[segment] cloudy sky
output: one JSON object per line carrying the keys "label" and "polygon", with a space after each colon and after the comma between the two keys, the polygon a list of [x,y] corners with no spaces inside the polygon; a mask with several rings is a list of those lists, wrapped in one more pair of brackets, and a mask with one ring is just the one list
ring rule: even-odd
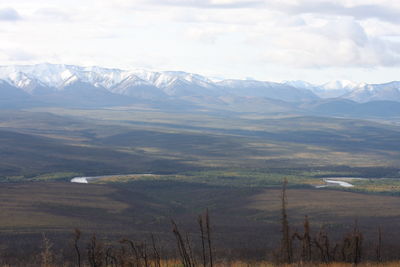
{"label": "cloudy sky", "polygon": [[94,65],[127,69],[180,70],[221,78],[251,78],[270,81],[301,80],[317,83],[340,79],[377,83],[400,79],[400,1],[394,0],[179,0],[0,0],[0,65],[15,64],[30,64],[46,62],[89,66]]}

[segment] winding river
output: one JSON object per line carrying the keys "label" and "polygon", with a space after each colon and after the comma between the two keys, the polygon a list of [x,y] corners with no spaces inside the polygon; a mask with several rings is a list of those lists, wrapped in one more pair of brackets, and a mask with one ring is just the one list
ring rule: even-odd
{"label": "winding river", "polygon": [[323,185],[318,185],[314,187],[319,188],[321,188],[333,186],[340,186],[346,188],[350,188],[355,186],[349,182],[356,180],[363,180],[367,178],[351,177],[331,177],[329,178],[325,178],[321,179],[326,183]]}
{"label": "winding river", "polygon": [[108,178],[121,176],[122,177],[132,177],[132,178],[144,176],[154,176],[154,174],[151,174],[148,173],[144,174],[133,174],[115,175],[96,176],[90,177],[75,177],[70,180],[71,183],[76,183],[87,184],[91,181],[95,180],[104,179]]}

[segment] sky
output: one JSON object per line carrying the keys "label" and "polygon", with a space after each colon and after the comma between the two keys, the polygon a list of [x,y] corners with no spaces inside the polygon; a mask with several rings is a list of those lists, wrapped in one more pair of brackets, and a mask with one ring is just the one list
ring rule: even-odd
{"label": "sky", "polygon": [[400,79],[400,1],[394,0],[182,0],[0,0],[0,65],[48,63],[96,66],[125,69],[178,70],[200,74],[216,78],[254,79],[272,81],[302,80],[319,84],[335,80],[350,80],[358,82],[381,83]]}

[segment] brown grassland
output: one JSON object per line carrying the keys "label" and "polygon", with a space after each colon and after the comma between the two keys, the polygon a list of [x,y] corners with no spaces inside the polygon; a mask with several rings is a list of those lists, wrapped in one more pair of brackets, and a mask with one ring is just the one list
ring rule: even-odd
{"label": "brown grassland", "polygon": [[[139,252],[146,243],[150,251],[152,247],[151,238],[155,237],[156,243],[163,255],[159,262],[163,266],[201,266],[201,245],[196,217],[203,212],[203,207],[209,207],[212,230],[213,252],[216,258],[213,266],[276,266],[282,262],[276,254],[282,241],[282,190],[278,188],[264,189],[253,189],[214,187],[198,184],[158,181],[147,182],[137,181],[124,184],[90,184],[86,185],[61,182],[44,182],[4,184],[0,189],[0,219],[1,261],[12,266],[74,266],[75,253],[71,241],[74,237],[72,229],[79,228],[81,232],[79,244],[82,255],[82,266],[125,266],[112,263],[108,264],[94,265],[88,260],[91,241],[93,237],[92,233],[96,233],[98,245],[93,246],[104,258],[107,252],[120,253],[128,253],[129,245],[124,252],[120,252],[120,239],[133,240]],[[355,218],[357,220],[357,227],[362,234],[362,262],[357,262],[358,266],[396,266],[397,253],[399,237],[396,230],[400,226],[399,198],[394,196],[376,195],[343,191],[294,188],[286,189],[288,200],[285,209],[291,234],[303,232],[304,215],[308,215],[310,225],[310,236],[320,237],[321,232],[329,236],[330,248],[342,242],[345,235],[353,231]],[[171,258],[179,258],[180,253],[171,230],[171,221],[172,217],[178,224],[187,249],[189,242],[197,263],[185,264],[179,259],[176,264]],[[285,266],[354,266],[354,263],[332,263],[334,257],[322,265],[322,257],[315,246],[313,260],[301,263],[301,252],[293,252],[293,264]],[[379,228],[382,234],[380,258],[384,263],[377,263],[376,248]],[[44,237],[49,243],[49,265],[43,265]],[[126,266],[154,266],[154,253],[149,252],[147,264]],[[293,240],[293,251],[301,251],[302,241]]]}
{"label": "brown grassland", "polygon": [[[101,267],[130,266],[140,267],[155,266],[273,266],[286,264],[293,266],[399,266],[400,252],[400,171],[400,128],[396,124],[347,118],[326,118],[301,115],[273,116],[249,114],[185,113],[140,110],[134,108],[120,109],[78,109],[44,108],[24,111],[1,111],[0,117],[0,266],[81,266]],[[356,185],[354,189],[326,188],[316,189],[312,185],[321,185],[325,177],[363,177],[367,179],[351,181]],[[97,176],[110,175],[107,179],[99,180],[89,184],[75,184],[68,182],[74,176]],[[212,231],[199,227],[198,216],[209,210]],[[283,177],[288,177],[287,202],[283,210],[281,183]],[[204,255],[215,255],[213,265],[210,259],[204,262]],[[181,238],[177,238],[172,219],[176,222]],[[212,245],[204,243],[211,231]],[[82,260],[77,263],[76,244]],[[204,253],[206,247],[212,248],[212,252]],[[75,230],[79,229],[79,239]],[[159,249],[157,254],[153,244]]]}

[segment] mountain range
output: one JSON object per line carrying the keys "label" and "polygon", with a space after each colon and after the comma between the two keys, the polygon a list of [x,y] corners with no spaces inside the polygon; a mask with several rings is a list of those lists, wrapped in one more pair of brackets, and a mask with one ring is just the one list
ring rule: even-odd
{"label": "mountain range", "polygon": [[228,107],[254,111],[288,111],[317,112],[338,115],[350,113],[363,114],[379,114],[383,116],[391,115],[396,116],[400,114],[400,82],[396,81],[382,84],[376,84],[356,83],[348,81],[336,81],[320,85],[316,85],[301,81],[289,81],[280,83],[252,80],[239,80],[231,79],[216,81],[197,74],[175,71],[164,71],[160,72],[141,70],[125,70],[96,67],[83,67],[71,65],[51,64],[25,65],[0,66],[0,108],[16,108],[38,106],[61,106],[92,107],[126,105],[141,103],[151,103],[155,105],[164,105],[185,107],[208,106],[223,108]]}

